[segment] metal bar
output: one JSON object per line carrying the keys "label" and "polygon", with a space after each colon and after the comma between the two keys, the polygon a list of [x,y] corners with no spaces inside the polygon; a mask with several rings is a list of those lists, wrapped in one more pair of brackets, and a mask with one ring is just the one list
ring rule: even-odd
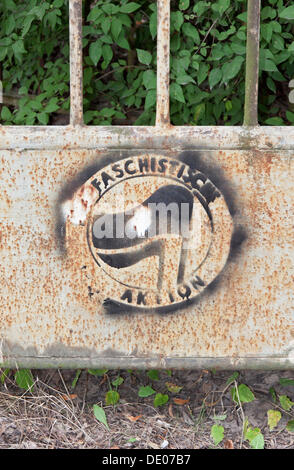
{"label": "metal bar", "polygon": [[180,149],[184,150],[195,149],[202,149],[209,150],[220,149],[293,150],[294,146],[294,126],[262,126],[258,127],[228,126],[178,126],[170,127],[142,126],[85,126],[81,127],[65,126],[0,126],[0,149],[81,149],[131,149],[135,151],[139,149]]}
{"label": "metal bar", "polygon": [[156,118],[156,126],[167,126],[170,124],[169,109],[169,78],[170,56],[170,0],[157,0],[157,13],[158,17],[157,22],[157,95]]}
{"label": "metal bar", "polygon": [[70,123],[74,126],[79,126],[83,124],[83,66],[82,59],[83,61],[82,50],[82,0],[70,0],[69,5],[69,14],[70,46]]}
{"label": "metal bar", "polygon": [[247,37],[246,60],[245,94],[244,123],[245,126],[254,126],[258,125],[258,89],[259,67],[259,49],[260,27],[260,0],[248,0],[247,27]]}
{"label": "metal bar", "polygon": [[212,369],[217,368],[225,370],[246,370],[250,369],[273,370],[293,370],[293,357],[282,357],[278,356],[260,357],[202,357],[145,357],[119,356],[110,357],[100,356],[58,356],[16,356],[12,354],[8,356],[4,355],[0,358],[0,363],[1,367],[17,368],[48,368],[88,368],[97,369],[101,368],[114,369],[172,369]]}

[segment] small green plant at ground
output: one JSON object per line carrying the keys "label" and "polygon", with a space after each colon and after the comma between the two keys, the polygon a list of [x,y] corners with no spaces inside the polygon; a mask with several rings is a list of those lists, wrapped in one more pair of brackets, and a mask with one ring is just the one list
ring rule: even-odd
{"label": "small green plant at ground", "polygon": [[288,421],[286,428],[288,432],[293,433],[294,433],[294,420],[289,420],[291,421]]}
{"label": "small green plant at ground", "polygon": [[118,387],[124,382],[124,380],[119,374],[118,377],[110,383],[109,381],[109,388],[110,388],[107,392],[105,397],[105,401],[106,405],[115,405],[118,403],[120,399],[120,395],[118,391]]}
{"label": "small green plant at ground", "polygon": [[8,367],[6,370],[5,368],[3,372],[1,372],[0,379],[1,384],[4,384],[6,379],[9,374],[10,370]]}
{"label": "small green plant at ground", "polygon": [[252,402],[255,398],[254,394],[252,392],[248,386],[244,384],[239,384],[241,385],[236,385],[231,389],[231,393],[233,401],[236,403],[247,403]]}
{"label": "small green plant at ground", "polygon": [[281,412],[277,410],[273,410],[271,409],[267,411],[268,421],[268,425],[271,432],[275,427],[276,427],[280,420],[281,420],[282,416]]}
{"label": "small green plant at ground", "polygon": [[148,397],[156,393],[156,392],[151,386],[147,385],[148,386],[142,386],[139,388],[138,395],[139,397],[144,398]]}
{"label": "small green plant at ground", "polygon": [[280,395],[279,398],[280,403],[282,407],[282,408],[286,411],[292,410],[291,409],[294,404],[288,396],[284,395]]}
{"label": "small green plant at ground", "polygon": [[224,428],[222,425],[214,424],[211,429],[211,437],[213,440],[215,446],[217,446],[223,440],[224,436]]}
{"label": "small green plant at ground", "polygon": [[16,382],[19,387],[28,390],[33,390],[34,380],[31,370],[27,369],[20,369],[15,373],[14,377]]}
{"label": "small green plant at ground", "polygon": [[95,418],[100,422],[109,430],[109,427],[107,421],[106,415],[104,409],[100,406],[96,404],[93,405],[93,410]]}
{"label": "small green plant at ground", "polygon": [[158,381],[159,379],[159,374],[158,370],[150,370],[147,372],[147,376],[152,380],[154,380]]}
{"label": "small green plant at ground", "polygon": [[249,441],[250,447],[253,449],[264,449],[264,437],[260,429],[256,427],[257,428],[253,428],[249,426],[248,420],[246,420],[244,426],[244,438]]}
{"label": "small green plant at ground", "polygon": [[167,403],[169,399],[169,396],[167,394],[157,393],[154,398],[154,399],[153,403],[155,407],[158,407],[163,405]]}

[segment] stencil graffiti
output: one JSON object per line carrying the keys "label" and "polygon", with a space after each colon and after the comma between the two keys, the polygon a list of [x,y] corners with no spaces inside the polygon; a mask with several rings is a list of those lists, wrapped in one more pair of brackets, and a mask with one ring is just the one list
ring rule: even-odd
{"label": "stencil graffiti", "polygon": [[93,175],[76,194],[75,198],[64,207],[67,224],[86,226],[86,244],[95,263],[97,279],[103,277],[112,286],[110,295],[105,296],[105,303],[113,302],[144,309],[174,306],[197,296],[214,280],[223,268],[229,255],[233,226],[231,216],[222,193],[203,172],[193,169],[189,165],[178,160],[158,155],[144,155],[130,157],[108,165]]}

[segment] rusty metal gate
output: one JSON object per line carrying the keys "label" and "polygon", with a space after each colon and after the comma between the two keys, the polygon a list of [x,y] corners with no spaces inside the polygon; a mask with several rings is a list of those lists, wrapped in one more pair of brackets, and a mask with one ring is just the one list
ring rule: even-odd
{"label": "rusty metal gate", "polygon": [[[257,121],[259,25],[259,0],[248,0],[246,87],[244,127],[189,127],[171,126],[169,119],[169,27],[170,5],[168,0],[158,0],[157,79],[157,104],[156,125],[148,127],[88,127],[83,124],[82,89],[81,0],[70,0],[70,58],[71,102],[70,125],[46,127],[0,126],[1,184],[0,206],[1,210],[0,244],[1,252],[0,288],[0,363],[9,367],[205,368],[294,368],[293,279],[293,186],[291,175],[294,150],[294,129],[290,127],[259,127]],[[174,213],[186,223],[177,233],[173,217]],[[162,232],[157,228],[164,219],[166,223]],[[148,203],[156,205],[152,213]]]}

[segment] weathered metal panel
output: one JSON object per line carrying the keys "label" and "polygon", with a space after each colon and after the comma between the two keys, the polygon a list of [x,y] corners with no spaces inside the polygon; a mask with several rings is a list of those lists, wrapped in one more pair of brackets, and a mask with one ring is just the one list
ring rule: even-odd
{"label": "weathered metal panel", "polygon": [[[1,229],[0,315],[1,363],[9,366],[118,367],[273,367],[292,368],[294,363],[293,284],[293,186],[292,182],[293,150],[208,150],[204,148],[197,151],[165,150],[109,150],[87,149],[33,150],[32,149],[1,150],[1,192],[0,199]],[[151,308],[135,301],[115,305],[117,285],[95,260],[87,236],[87,222],[98,199],[85,191],[109,164],[117,163],[116,172],[108,170],[108,187],[112,187],[126,158],[129,163],[127,169],[135,171],[139,157],[147,158],[150,164],[148,171],[152,172],[151,158],[158,158],[185,164],[183,176],[188,175],[188,168],[193,170],[186,182],[193,188],[191,175],[204,174],[221,196],[208,203],[211,208],[216,201],[224,200],[222,214],[216,224],[218,244],[207,264],[204,276],[205,285],[195,290],[180,304],[170,302],[169,309]],[[143,284],[152,283],[152,272],[155,268],[147,257],[141,266]],[[204,230],[202,242],[205,246],[209,232]],[[139,275],[136,264],[128,275]],[[217,263],[216,271],[210,275],[209,268]],[[166,168],[163,176],[171,176]],[[104,301],[113,297],[114,303]],[[153,179],[158,180],[158,169]],[[83,214],[80,221],[74,217]],[[130,190],[125,186],[125,195]]]}
{"label": "weathered metal panel", "polygon": [[[0,248],[1,252],[0,291],[0,363],[12,367],[151,367],[294,368],[293,282],[293,201],[292,174],[294,147],[294,133],[291,127],[257,127],[258,34],[260,1],[248,0],[248,37],[244,127],[173,127],[169,123],[169,0],[158,0],[157,71],[157,110],[155,127],[83,127],[81,15],[82,0],[70,0],[71,125],[64,127],[0,127],[1,184],[0,203]],[[152,213],[147,201],[172,203],[179,212],[188,206],[187,231],[174,231],[171,214],[167,226],[168,230],[150,235],[148,230],[162,220]],[[106,227],[106,221],[119,219],[123,213],[136,238],[107,236],[107,244],[97,236],[96,227]]]}

